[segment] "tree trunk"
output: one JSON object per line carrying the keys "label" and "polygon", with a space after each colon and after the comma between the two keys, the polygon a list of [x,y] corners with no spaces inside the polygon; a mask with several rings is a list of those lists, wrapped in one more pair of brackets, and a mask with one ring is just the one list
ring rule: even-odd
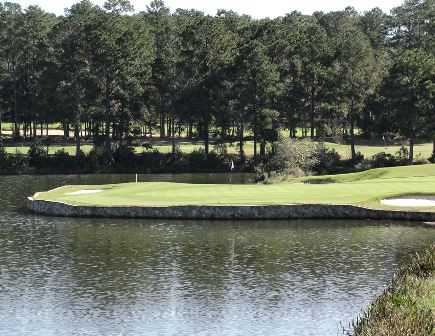
{"label": "tree trunk", "polygon": [[81,126],[79,121],[76,121],[75,126],[74,132],[76,145],[76,154],[74,154],[78,157],[80,153],[81,138],[80,136]]}
{"label": "tree trunk", "polygon": [[0,110],[0,137],[2,137],[2,113]]}
{"label": "tree trunk", "polygon": [[414,121],[412,118],[410,122],[410,126],[409,145],[409,156],[408,163],[409,165],[413,165],[414,153],[414,142],[415,138],[414,125]]}
{"label": "tree trunk", "polygon": [[105,142],[106,152],[107,158],[111,161],[113,160],[111,147],[110,134],[110,84],[108,80],[106,78],[105,87]]}
{"label": "tree trunk", "polygon": [[168,124],[170,132],[171,132],[172,151],[172,155],[175,155],[176,150],[175,137],[175,127],[174,122],[175,124],[174,112],[172,108],[171,110],[172,114],[171,121],[170,125]]}
{"label": "tree trunk", "polygon": [[192,140],[193,134],[193,124],[191,120],[189,120],[189,124],[188,137],[189,140]]}
{"label": "tree trunk", "polygon": [[20,136],[20,132],[19,119],[17,101],[17,95],[16,80],[14,77],[13,83],[13,87],[14,105],[14,137],[16,137],[16,138]]}
{"label": "tree trunk", "polygon": [[207,120],[204,126],[205,126],[204,133],[204,144],[205,154],[208,155],[209,153],[209,121]]}
{"label": "tree trunk", "polygon": [[433,149],[432,156],[435,161],[435,138],[433,141]]}
{"label": "tree trunk", "polygon": [[161,97],[159,103],[160,126],[160,137],[162,140],[165,136],[165,116],[161,100]]}
{"label": "tree trunk", "polygon": [[240,120],[239,139],[239,147],[240,159],[242,163],[243,163],[245,159],[244,150],[244,139],[243,141],[244,135],[244,126],[243,115],[243,111],[241,114]]}
{"label": "tree trunk", "polygon": [[310,136],[311,140],[314,140],[315,120],[315,93],[314,84],[311,89],[310,98]]}
{"label": "tree trunk", "polygon": [[257,124],[255,120],[254,122],[253,132],[254,152],[254,158],[258,157],[257,156]]}
{"label": "tree trunk", "polygon": [[260,155],[263,156],[266,154],[266,141],[262,140],[261,139],[260,146]]}
{"label": "tree trunk", "polygon": [[64,127],[64,136],[65,140],[68,140],[69,138],[69,124],[68,122],[64,122],[63,129]]}
{"label": "tree trunk", "polygon": [[350,127],[351,146],[351,150],[352,160],[354,160],[356,156],[355,146],[354,127],[354,110],[353,112],[354,107],[353,104],[354,104],[352,100],[351,102],[351,106],[349,111]]}

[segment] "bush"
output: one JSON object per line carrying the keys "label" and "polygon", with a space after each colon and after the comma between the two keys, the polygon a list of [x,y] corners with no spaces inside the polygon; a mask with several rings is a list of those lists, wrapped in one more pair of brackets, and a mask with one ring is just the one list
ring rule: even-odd
{"label": "bush", "polygon": [[103,145],[94,145],[94,146],[91,150],[88,155],[88,158],[90,162],[90,165],[96,168],[100,166],[103,166],[110,165],[110,161],[109,163],[108,160],[106,153],[106,150],[103,143]]}
{"label": "bush", "polygon": [[207,159],[207,157],[203,148],[197,148],[199,149],[194,149],[189,156],[189,161],[190,165],[193,170],[198,170],[206,159]]}
{"label": "bush", "polygon": [[31,145],[30,144],[30,148],[28,152],[29,162],[31,166],[33,166],[37,167],[43,164],[43,161],[47,158],[48,154],[48,152],[46,148],[40,139],[35,139]]}
{"label": "bush", "polygon": [[113,151],[113,158],[116,163],[121,164],[127,165],[127,166],[135,160],[135,148],[126,144],[123,144],[115,146],[112,147]]}
{"label": "bush", "polygon": [[317,162],[313,168],[316,173],[320,175],[325,174],[338,173],[342,171],[341,162],[341,157],[339,153],[334,149],[327,149],[323,143],[317,144],[316,152]]}
{"label": "bush", "polygon": [[227,158],[228,156],[228,149],[226,144],[224,143],[219,143],[215,144],[213,149],[212,152],[213,153],[217,153],[215,154],[223,158]]}
{"label": "bush", "polygon": [[51,168],[53,172],[56,172],[71,173],[76,171],[76,167],[75,156],[72,156],[67,152],[63,149],[60,150],[56,151],[54,155],[47,160],[48,165],[45,165],[49,167],[44,167],[45,169],[50,168]]}
{"label": "bush", "polygon": [[282,138],[275,145],[275,154],[271,154],[266,160],[255,167],[256,176],[258,181],[267,181],[269,179],[276,181],[284,179],[288,177],[298,177],[310,174],[319,162],[316,153],[317,149],[315,144],[308,140],[301,140],[286,138]]}
{"label": "bush", "polygon": [[22,174],[29,173],[28,160],[28,156],[23,154],[8,154],[2,147],[0,150],[0,174],[6,175],[13,174]]}
{"label": "bush", "polygon": [[[394,155],[388,153],[382,152],[373,155],[369,163],[370,163],[371,168],[389,167],[407,165],[409,158],[409,151],[406,147],[402,146]],[[414,157],[414,164],[424,164],[428,161],[422,157],[420,153]]]}
{"label": "bush", "polygon": [[383,152],[381,152],[372,156],[371,160],[371,164],[372,168],[392,167],[397,165],[397,161],[395,156],[391,154]]}
{"label": "bush", "polygon": [[406,165],[409,159],[409,151],[405,146],[401,146],[401,148],[395,153],[396,161],[397,165]]}

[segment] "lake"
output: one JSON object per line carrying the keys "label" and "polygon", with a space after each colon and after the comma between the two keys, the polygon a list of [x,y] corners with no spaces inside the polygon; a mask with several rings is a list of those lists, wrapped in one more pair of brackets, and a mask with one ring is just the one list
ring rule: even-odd
{"label": "lake", "polygon": [[[326,220],[294,221],[183,221],[57,218],[34,215],[27,212],[25,198],[37,192],[68,184],[101,184],[134,181],[134,175],[84,175],[75,176],[0,176],[0,335],[124,335],[337,335],[387,284],[400,265],[435,241],[435,230],[414,224],[399,222]],[[140,175],[138,180],[210,183],[228,183],[228,175],[184,175]],[[234,174],[232,183],[249,183],[249,175]]]}

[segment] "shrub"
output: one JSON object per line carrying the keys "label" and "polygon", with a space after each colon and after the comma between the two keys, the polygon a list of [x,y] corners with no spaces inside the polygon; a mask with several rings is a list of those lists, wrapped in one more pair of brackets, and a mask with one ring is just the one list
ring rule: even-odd
{"label": "shrub", "polygon": [[40,139],[35,139],[30,146],[30,148],[28,152],[29,161],[30,165],[37,167],[38,166],[42,165],[44,160],[48,157],[48,152],[46,148]]}
{"label": "shrub", "polygon": [[224,143],[216,143],[213,148],[212,152],[219,156],[223,158],[227,158],[228,154],[228,149],[226,144]]}
{"label": "shrub", "polygon": [[94,134],[92,138],[94,146],[102,147],[104,145],[105,141],[105,137],[104,135]]}
{"label": "shrub", "polygon": [[76,168],[75,161],[75,157],[70,155],[70,154],[63,149],[56,151],[52,157],[48,160],[47,161],[48,164],[43,168],[48,169],[50,169],[50,167],[53,172],[57,172],[68,173],[75,172]]}
{"label": "shrub", "polygon": [[199,149],[194,149],[190,154],[188,159],[190,168],[195,171],[199,171],[204,165],[207,160],[207,156],[203,148],[197,148]]}
{"label": "shrub", "polygon": [[94,145],[94,146],[91,150],[88,155],[88,158],[90,162],[90,165],[96,169],[101,166],[110,165],[106,154],[106,150],[103,143],[103,145]]}
{"label": "shrub", "polygon": [[341,157],[339,153],[334,149],[327,149],[323,143],[319,143],[316,148],[316,154],[317,162],[313,168],[316,173],[320,175],[324,174],[328,174],[341,172],[342,168],[341,167]]}
{"label": "shrub", "polygon": [[119,144],[121,145],[116,145],[111,148],[115,149],[113,151],[113,158],[116,163],[120,163],[128,165],[130,163],[135,160],[135,148],[132,146],[125,144]]}
{"label": "shrub", "polygon": [[395,153],[396,161],[397,165],[403,165],[407,164],[409,157],[409,151],[405,146],[401,146],[401,148]]}
{"label": "shrub", "polygon": [[414,158],[414,164],[417,165],[426,164],[430,162],[430,161],[424,158],[421,154],[420,152],[419,154],[417,154]]}
{"label": "shrub", "polygon": [[316,154],[316,145],[312,142],[308,140],[301,140],[286,138],[282,138],[275,145],[275,153],[268,156],[264,162],[257,165],[255,169],[257,180],[262,181],[266,181],[269,179],[275,181],[284,179],[288,177],[300,177],[311,173],[319,161]]}
{"label": "shrub", "polygon": [[371,166],[374,168],[391,167],[397,165],[397,161],[395,156],[391,154],[383,152],[381,152],[372,156],[371,161]]}
{"label": "shrub", "polygon": [[7,152],[0,148],[0,174],[20,174],[29,173],[28,160],[28,156],[23,154],[11,154],[5,153]]}

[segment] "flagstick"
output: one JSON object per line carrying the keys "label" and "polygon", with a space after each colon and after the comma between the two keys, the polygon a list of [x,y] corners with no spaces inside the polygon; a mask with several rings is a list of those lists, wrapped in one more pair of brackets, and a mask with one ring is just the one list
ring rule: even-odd
{"label": "flagstick", "polygon": [[231,161],[230,172],[230,190],[232,187],[232,172],[234,168],[234,163],[235,162]]}

